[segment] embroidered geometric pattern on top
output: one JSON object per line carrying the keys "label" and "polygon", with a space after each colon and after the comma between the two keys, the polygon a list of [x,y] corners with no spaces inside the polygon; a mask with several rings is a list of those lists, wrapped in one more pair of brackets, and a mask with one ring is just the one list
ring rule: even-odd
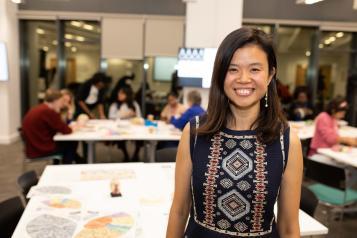
{"label": "embroidered geometric pattern on top", "polygon": [[[194,207],[194,220],[198,224],[216,232],[237,236],[260,236],[268,234],[272,231],[272,220],[267,222],[270,224],[264,229],[262,225],[265,222],[263,218],[267,193],[266,187],[267,183],[266,178],[267,172],[266,167],[266,160],[265,145],[257,142],[256,136],[249,135],[245,136],[236,136],[227,134],[223,132],[218,132],[211,138],[210,151],[208,158],[206,170],[204,174],[205,180],[202,185],[203,189],[203,212],[204,216],[202,220],[198,218],[196,209]],[[195,206],[195,199],[193,196],[193,206]]]}

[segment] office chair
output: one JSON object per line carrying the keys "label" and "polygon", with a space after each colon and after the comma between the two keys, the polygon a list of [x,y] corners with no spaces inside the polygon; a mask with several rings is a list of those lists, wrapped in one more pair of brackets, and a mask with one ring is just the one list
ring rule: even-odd
{"label": "office chair", "polygon": [[20,198],[18,197],[15,197],[8,199],[0,203],[0,237],[3,238],[10,238],[12,235],[19,221],[24,210],[24,207]]}
{"label": "office chair", "polygon": [[307,187],[316,195],[320,203],[330,207],[336,208],[341,211],[340,214],[340,219],[343,219],[344,208],[357,202],[357,191],[353,189],[349,188],[348,173],[348,169],[318,162],[310,159],[304,159],[306,171],[305,172],[305,176],[309,178],[315,182]]}
{"label": "office chair", "polygon": [[302,186],[301,190],[300,209],[307,213],[308,214],[313,217],[319,201],[315,194],[309,189],[307,187],[303,186]]}
{"label": "office chair", "polygon": [[35,171],[32,170],[27,172],[18,177],[17,182],[18,185],[20,190],[20,193],[22,196],[24,202],[26,205],[28,201],[27,197],[26,199],[27,194],[31,188],[33,186],[37,185],[38,181],[38,179],[37,175]]}
{"label": "office chair", "polygon": [[169,148],[164,148],[156,151],[155,156],[155,161],[158,162],[174,162],[176,161],[177,147],[171,147]]}
{"label": "office chair", "polygon": [[[45,156],[32,158],[28,158],[25,153],[25,157],[23,163],[23,167],[22,171],[25,172],[26,172],[27,168],[27,165],[30,164],[38,162],[44,162],[45,160],[46,164],[52,163],[50,164],[60,164],[63,158],[62,159],[62,155],[58,154],[56,154]],[[20,127],[18,130],[22,141],[24,145],[25,147],[26,145],[26,141],[24,137],[22,132],[22,128]]]}

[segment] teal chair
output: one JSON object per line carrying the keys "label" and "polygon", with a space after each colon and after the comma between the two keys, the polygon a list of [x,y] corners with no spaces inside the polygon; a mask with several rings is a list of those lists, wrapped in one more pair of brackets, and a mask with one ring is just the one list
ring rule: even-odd
{"label": "teal chair", "polygon": [[343,217],[344,209],[348,206],[352,205],[357,202],[357,190],[350,188],[349,174],[349,169],[342,167],[338,167],[331,165],[322,163],[309,159],[304,159],[305,166],[305,177],[310,179],[314,182],[307,187],[315,194],[319,201],[321,203],[330,207],[335,208],[340,211],[340,218],[342,221]]}

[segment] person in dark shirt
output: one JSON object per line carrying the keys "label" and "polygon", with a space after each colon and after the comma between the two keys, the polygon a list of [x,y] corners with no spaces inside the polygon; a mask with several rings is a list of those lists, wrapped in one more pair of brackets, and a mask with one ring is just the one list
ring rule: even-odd
{"label": "person in dark shirt", "polygon": [[76,154],[77,142],[66,142],[56,143],[53,139],[56,133],[68,134],[72,133],[72,128],[70,127],[62,120],[60,112],[64,105],[64,99],[62,94],[59,91],[50,89],[46,91],[44,104],[43,103],[34,107],[28,111],[23,120],[22,127],[22,135],[25,142],[25,152],[28,158],[35,158],[47,156],[54,154],[63,154],[63,163],[71,163],[75,160],[78,164],[84,161]]}
{"label": "person in dark shirt", "polygon": [[314,112],[313,107],[310,101],[309,102],[308,90],[306,87],[302,86],[295,88],[294,95],[294,100],[290,106],[289,111],[289,119],[293,121],[311,120],[314,116]]}
{"label": "person in dark shirt", "polygon": [[98,108],[99,119],[105,119],[104,106],[104,98],[107,85],[111,82],[111,78],[102,73],[98,73],[94,74],[92,78],[88,80],[81,85],[78,90],[78,94],[76,96],[76,104],[77,102],[76,109],[77,107],[76,117],[82,113],[86,113],[91,119],[97,118],[93,112],[94,108]]}
{"label": "person in dark shirt", "polygon": [[172,124],[177,128],[181,129],[182,130],[185,126],[188,121],[194,117],[197,116],[201,115],[205,113],[205,110],[200,106],[201,104],[201,96],[199,92],[195,90],[188,92],[187,99],[189,107],[179,118],[171,117],[170,122]]}

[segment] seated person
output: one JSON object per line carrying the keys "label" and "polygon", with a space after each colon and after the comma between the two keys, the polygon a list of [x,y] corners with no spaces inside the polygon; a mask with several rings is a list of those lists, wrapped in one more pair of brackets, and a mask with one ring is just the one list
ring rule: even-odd
{"label": "seated person", "polygon": [[141,112],[140,108],[138,104],[134,99],[134,95],[133,90],[129,87],[123,87],[118,92],[116,101],[111,104],[109,109],[109,113],[108,115],[109,119],[127,119],[135,117],[141,117]]}
{"label": "seated person", "polygon": [[173,117],[179,117],[186,111],[186,107],[182,104],[178,102],[178,96],[176,92],[170,92],[167,97],[168,103],[164,108],[160,115],[161,120],[166,121],[167,121]]}
{"label": "seated person", "polygon": [[63,163],[69,164],[75,161],[79,163],[83,162],[76,152],[77,146],[77,142],[66,142],[56,143],[53,139],[56,133],[71,134],[73,130],[62,120],[60,112],[64,105],[64,99],[62,95],[59,91],[50,89],[46,91],[44,102],[43,103],[32,108],[28,111],[23,120],[22,127],[22,134],[25,141],[25,152],[28,158],[32,158],[43,157],[55,154],[63,154]]}
{"label": "seated person", "polygon": [[314,113],[313,107],[311,103],[309,101],[307,88],[305,87],[300,86],[295,89],[294,94],[294,100],[290,106],[289,111],[289,119],[293,121],[296,121],[309,120],[313,119]]}
{"label": "seated person", "polygon": [[63,89],[59,92],[61,92],[64,102],[64,106],[61,110],[61,116],[64,122],[69,123],[72,121],[73,121],[74,117],[75,110],[74,97],[71,91],[67,89]]}
{"label": "seated person", "polygon": [[340,97],[337,97],[330,102],[327,106],[326,112],[322,112],[316,117],[315,124],[316,124],[314,136],[313,136],[310,147],[309,156],[311,156],[317,153],[317,149],[322,148],[330,148],[341,143],[346,144],[352,146],[357,146],[357,138],[347,137],[343,137],[339,136],[338,131],[338,126],[337,122],[345,117],[346,112],[348,108],[348,104],[347,104],[346,100]]}
{"label": "seated person", "polygon": [[110,102],[112,103],[116,101],[117,100],[117,96],[120,89],[124,87],[131,87],[132,83],[132,82],[135,78],[135,74],[133,73],[129,74],[131,75],[126,75],[120,78],[116,83],[114,87],[111,92],[110,97]]}
{"label": "seated person", "polygon": [[[128,119],[136,117],[141,117],[141,112],[138,103],[134,101],[134,95],[133,90],[129,87],[124,87],[119,90],[117,97],[117,101],[111,104],[109,111],[109,116],[108,114],[109,119]],[[124,158],[125,163],[130,161],[130,160],[125,141],[118,141],[116,143],[119,149],[123,150]],[[138,161],[138,157],[140,149],[143,144],[143,141],[135,141],[135,150],[132,161]]]}
{"label": "seated person", "polygon": [[79,114],[86,113],[91,119],[95,119],[96,117],[93,111],[97,107],[100,119],[105,119],[104,106],[104,95],[106,90],[106,86],[111,82],[111,78],[107,76],[103,73],[95,73],[93,77],[85,82],[79,87],[78,92],[76,96],[76,116],[81,115]]}
{"label": "seated person", "polygon": [[205,110],[200,106],[201,104],[201,96],[199,92],[195,90],[188,92],[187,99],[189,108],[183,113],[180,117],[176,118],[173,115],[170,119],[170,123],[174,125],[175,127],[181,129],[182,131],[184,127],[189,120],[196,116],[197,116],[201,115],[205,113]]}

